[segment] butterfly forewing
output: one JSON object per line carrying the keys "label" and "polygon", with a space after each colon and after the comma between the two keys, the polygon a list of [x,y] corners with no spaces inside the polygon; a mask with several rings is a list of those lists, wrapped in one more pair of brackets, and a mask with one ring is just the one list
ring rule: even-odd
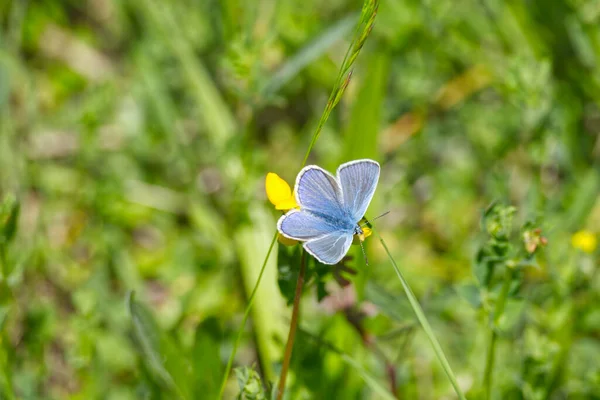
{"label": "butterfly forewing", "polygon": [[380,173],[380,167],[377,162],[370,160],[358,160],[341,165],[338,169],[337,173],[341,188],[342,194],[342,207],[351,215],[353,223],[357,223],[364,215],[370,203],[375,191],[378,181]]}
{"label": "butterfly forewing", "polygon": [[342,199],[342,192],[338,182],[331,174],[317,166],[307,166],[299,174],[297,179],[295,188],[296,194],[296,199],[302,210],[310,211],[316,214],[322,214],[333,217],[342,217],[342,211],[341,205]]}

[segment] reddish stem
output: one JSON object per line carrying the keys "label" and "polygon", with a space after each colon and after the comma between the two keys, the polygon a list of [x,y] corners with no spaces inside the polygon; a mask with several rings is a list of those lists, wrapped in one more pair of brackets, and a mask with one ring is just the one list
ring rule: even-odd
{"label": "reddish stem", "polygon": [[278,387],[277,400],[281,400],[283,397],[287,375],[291,358],[298,321],[301,295],[304,282],[305,268],[305,251],[302,250],[300,265],[300,269],[298,277],[292,312],[291,323],[285,350],[283,362]]}

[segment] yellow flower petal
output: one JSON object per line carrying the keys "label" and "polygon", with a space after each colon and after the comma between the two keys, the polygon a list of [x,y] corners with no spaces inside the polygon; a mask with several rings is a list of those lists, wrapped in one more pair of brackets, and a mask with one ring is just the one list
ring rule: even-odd
{"label": "yellow flower petal", "polygon": [[298,240],[291,239],[286,237],[279,233],[278,236],[278,241],[282,244],[286,246],[292,246],[300,242],[296,241]]}
{"label": "yellow flower petal", "polygon": [[287,182],[281,178],[275,173],[271,172],[267,174],[265,184],[266,191],[269,201],[275,205],[276,205],[281,201],[288,198],[292,195],[291,189]]}
{"label": "yellow flower petal", "polygon": [[286,181],[281,178],[276,174],[271,172],[267,174],[265,184],[266,193],[269,200],[278,210],[287,210],[298,207],[293,195],[290,187]]}
{"label": "yellow flower petal", "polygon": [[362,228],[363,232],[364,238],[366,238],[372,235],[372,231],[371,229],[367,227],[364,227]]}
{"label": "yellow flower petal", "polygon": [[285,199],[276,204],[276,209],[279,210],[289,210],[293,208],[297,208],[298,206],[294,197],[291,196],[287,199]]}
{"label": "yellow flower petal", "polygon": [[572,236],[571,240],[572,246],[587,253],[593,253],[597,246],[597,239],[595,234],[586,230],[582,230],[577,232]]}

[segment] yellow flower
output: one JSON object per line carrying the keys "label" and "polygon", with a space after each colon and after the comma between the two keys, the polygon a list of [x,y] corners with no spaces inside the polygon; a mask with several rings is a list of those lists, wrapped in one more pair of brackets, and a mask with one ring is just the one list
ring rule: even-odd
{"label": "yellow flower", "polygon": [[582,251],[590,254],[594,252],[597,246],[597,239],[595,234],[587,230],[582,230],[577,232],[572,236],[571,240],[572,246]]}
{"label": "yellow flower", "polygon": [[362,235],[354,235],[352,244],[355,245],[361,244],[359,243],[362,241],[363,241],[372,234],[372,230],[370,228],[366,227],[362,227],[363,233]]}
{"label": "yellow flower", "polygon": [[[275,207],[276,209],[285,211],[299,207],[295,200],[291,189],[287,182],[281,178],[275,173],[267,173],[265,184],[266,193],[269,200]],[[287,238],[279,233],[278,236],[278,241],[282,244],[288,246],[293,246],[299,242],[296,240]]]}
{"label": "yellow flower", "polygon": [[[275,173],[271,172],[267,174],[265,182],[265,188],[268,199],[274,205],[276,209],[285,211],[299,207],[295,199],[291,188],[287,182],[281,178]],[[353,239],[353,244],[357,245],[372,234],[372,230],[367,227],[362,227],[363,233],[362,235],[355,235]],[[278,240],[282,245],[291,246],[297,244],[297,240],[287,238],[279,233]]]}
{"label": "yellow flower", "polygon": [[289,210],[293,208],[297,208],[298,206],[294,197],[291,189],[287,182],[281,178],[276,174],[271,172],[267,174],[265,184],[266,193],[269,200],[275,207],[278,210]]}
{"label": "yellow flower", "polygon": [[294,239],[291,239],[284,236],[280,233],[278,233],[278,242],[286,246],[291,246],[295,245],[300,242]]}

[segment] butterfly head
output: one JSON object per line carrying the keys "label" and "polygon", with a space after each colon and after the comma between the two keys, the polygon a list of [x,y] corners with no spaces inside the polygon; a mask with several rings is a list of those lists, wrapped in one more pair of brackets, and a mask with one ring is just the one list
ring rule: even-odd
{"label": "butterfly head", "polygon": [[362,242],[364,241],[366,237],[364,232],[360,225],[357,224],[354,229],[354,235],[359,238],[360,242]]}

